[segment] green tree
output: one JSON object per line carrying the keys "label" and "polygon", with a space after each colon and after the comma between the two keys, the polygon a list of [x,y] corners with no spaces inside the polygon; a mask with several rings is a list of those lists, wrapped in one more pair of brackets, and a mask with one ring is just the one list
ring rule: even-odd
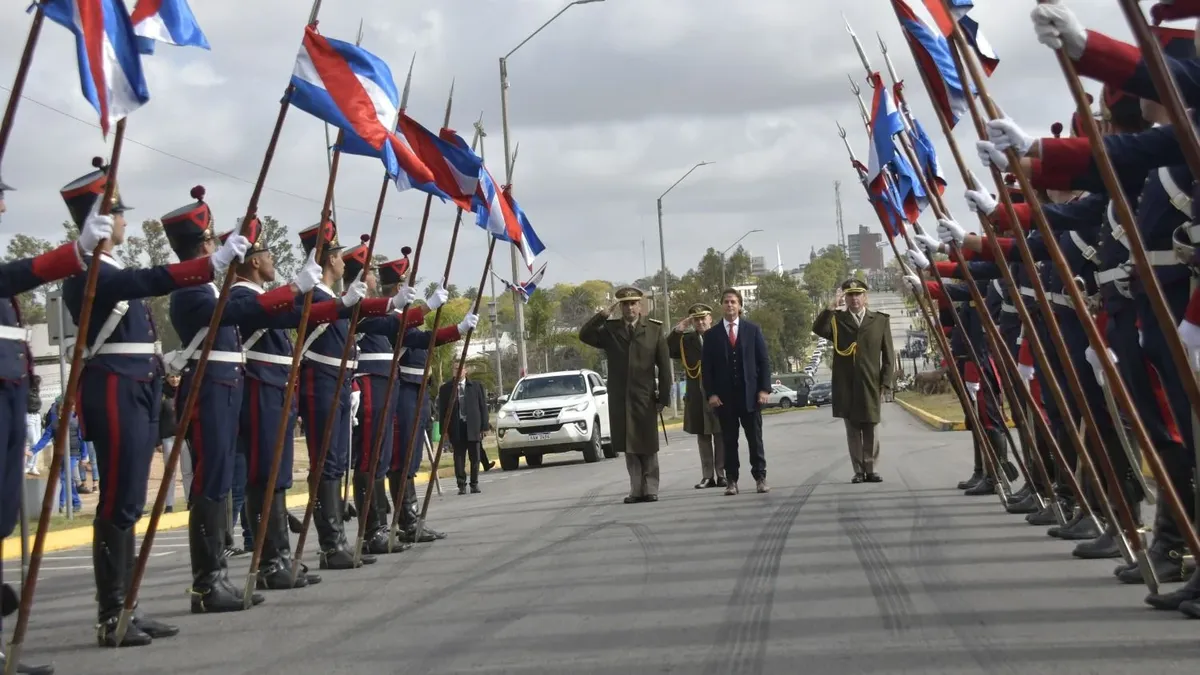
{"label": "green tree", "polygon": [[288,233],[287,229],[273,217],[268,215],[261,218],[262,231],[260,235],[263,239],[264,245],[270,251],[274,261],[277,274],[275,286],[284,283],[288,283],[296,274],[304,261],[296,244]]}
{"label": "green tree", "polygon": [[768,346],[768,352],[772,367],[777,372],[790,372],[795,361],[803,359],[811,339],[811,322],[815,317],[814,306],[808,295],[790,275],[771,272],[758,277],[757,304],[750,313],[751,318],[762,327]]}
{"label": "green tree", "polygon": [[[34,257],[50,251],[54,246],[47,240],[23,234],[14,234],[10,240],[5,251],[4,261],[9,262]],[[45,322],[45,314],[46,286],[41,286],[31,291],[19,294],[16,298],[23,325],[30,325]]]}
{"label": "green tree", "polygon": [[[453,369],[456,365],[462,348],[463,341],[456,342],[439,346],[430,351],[431,365],[431,376],[434,382],[442,382],[453,374]],[[462,320],[470,309],[470,302],[462,298],[457,298],[448,301],[441,309],[439,320],[439,328],[456,325]],[[430,312],[425,318],[425,330],[432,330],[436,312]],[[482,319],[474,332],[478,333],[487,329]]]}

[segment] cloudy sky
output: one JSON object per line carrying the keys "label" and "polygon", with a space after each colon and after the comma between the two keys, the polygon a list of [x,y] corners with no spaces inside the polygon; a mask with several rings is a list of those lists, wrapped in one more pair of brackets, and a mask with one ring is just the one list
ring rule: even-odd
{"label": "cloudy sky", "polygon": [[[858,156],[865,161],[866,139],[846,76],[864,74],[839,16],[843,10],[880,69],[876,31],[890,44],[900,76],[912,79],[909,100],[931,134],[937,126],[887,0],[830,3],[783,0],[609,0],[572,8],[509,59],[511,135],[520,148],[514,178],[515,192],[547,246],[547,283],[634,279],[658,268],[659,251],[655,199],[696,163],[710,160],[663,200],[667,267],[681,274],[711,246],[722,250],[752,227],[764,230],[744,243],[774,264],[777,244],[787,267],[806,261],[810,249],[835,242],[834,181],[841,181],[846,228],[852,233],[860,223],[879,229],[836,134],[835,120],[848,127]],[[152,101],[131,116],[119,174],[125,200],[136,207],[130,219],[156,218],[189,201],[189,188],[202,183],[223,231],[244,211],[294,60],[310,5],[303,0],[192,0],[193,9],[212,46],[211,52],[163,46],[145,62]],[[439,126],[452,79],[457,81],[451,126],[468,138],[481,112],[486,132],[485,153],[499,181],[503,172],[498,60],[566,3],[560,0],[325,0],[319,26],[325,35],[353,41],[361,18],[365,24],[363,46],[389,61],[400,85],[411,57],[417,55],[409,112],[431,129]],[[0,246],[15,232],[54,234],[67,215],[57,190],[89,169],[91,156],[108,153],[93,111],[80,95],[73,40],[65,29],[46,22],[3,164],[3,178],[15,187],[0,225]],[[1028,13],[1033,4],[981,0],[974,13],[1002,60],[989,86],[1006,112],[1030,130],[1046,133],[1054,121],[1066,121],[1074,107],[1051,52],[1035,42]],[[296,231],[316,222],[327,177],[324,126],[295,109],[288,117],[260,209]],[[335,198],[343,241],[368,233],[381,179],[379,160],[348,156],[341,165]],[[416,240],[424,198],[419,192],[390,193],[384,212],[379,250],[393,256]],[[0,43],[0,97],[7,98],[29,23],[20,1],[0,5],[6,39]],[[487,244],[483,232],[464,226],[450,280],[465,287],[477,284]],[[1084,25],[1128,40],[1130,33],[1114,0],[1071,0]],[[443,267],[455,213],[451,206],[434,203],[422,277]],[[951,175],[952,207],[965,214],[958,175]],[[938,148],[948,171],[953,169],[947,146],[938,133]],[[972,141],[970,123],[959,124],[960,143]],[[512,272],[506,250],[497,267],[508,277]]]}

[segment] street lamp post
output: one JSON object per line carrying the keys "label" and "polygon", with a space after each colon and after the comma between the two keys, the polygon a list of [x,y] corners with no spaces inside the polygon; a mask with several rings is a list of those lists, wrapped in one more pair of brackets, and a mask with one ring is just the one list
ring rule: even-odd
{"label": "street lamp post", "polygon": [[727,288],[726,281],[726,273],[725,254],[730,250],[736,246],[743,240],[751,234],[764,231],[760,229],[751,229],[744,234],[737,240],[723,251],[720,253],[721,272],[722,288]]}
{"label": "street lamp post", "polygon": [[[505,167],[505,183],[511,186],[513,156],[511,151],[508,115],[508,98],[507,94],[508,84],[507,59],[560,16],[573,6],[605,1],[603,0],[576,0],[565,5],[562,9],[529,35],[499,60],[500,74],[502,126]],[[520,372],[518,377],[523,377],[528,369],[527,353],[525,337],[525,325],[523,304],[515,291],[513,301],[517,326],[516,330]],[[519,282],[519,271],[517,259],[517,249],[515,243],[509,247],[514,284]]]}
{"label": "street lamp post", "polygon": [[[663,223],[663,198],[697,169],[703,166],[713,164],[714,162],[703,161],[696,164],[662,194],[657,199],[658,232],[660,241],[661,277],[661,282],[663,298],[663,305],[662,310],[664,329],[671,325],[668,282],[667,277],[667,266],[665,258],[665,249]],[[671,403],[674,414],[678,416],[678,397],[676,391],[673,361],[670,362],[670,380],[672,384],[671,393]]]}

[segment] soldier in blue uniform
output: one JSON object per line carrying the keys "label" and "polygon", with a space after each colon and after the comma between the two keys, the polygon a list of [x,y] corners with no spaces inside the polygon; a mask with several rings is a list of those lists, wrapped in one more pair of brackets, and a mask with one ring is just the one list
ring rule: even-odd
{"label": "soldier in blue uniform", "polygon": [[[101,265],[87,334],[78,338],[86,340],[85,365],[80,378],[78,407],[86,439],[94,444],[99,470],[99,500],[93,526],[93,560],[98,606],[97,642],[104,647],[148,645],[153,639],[176,635],[178,629],[136,613],[120,645],[116,644],[116,627],[135,564],[135,525],[144,510],[151,459],[157,444],[163,370],[153,319],[142,298],[165,295],[179,288],[212,282],[216,259],[202,258],[146,269],[126,269],[110,252],[125,240],[125,206],[117,189],[113,190],[109,216],[94,215],[108,182],[107,169],[99,158],[92,162],[97,169],[60,190],[74,223],[86,231],[89,222],[109,225],[113,232],[98,260],[85,256],[87,263]],[[77,326],[80,321],[87,275],[77,275],[64,281],[63,300]]]}
{"label": "soldier in blue uniform", "polygon": [[[387,386],[393,354],[392,339],[403,334],[403,349],[428,349],[432,333],[420,329],[428,310],[435,310],[448,299],[448,292],[439,287],[425,302],[426,308],[412,307],[408,312],[402,329],[399,312],[392,312],[385,316],[362,319],[357,327],[359,355],[356,382],[360,395],[352,441],[354,496],[358,517],[367,519],[363,554],[388,554],[387,494],[383,479],[391,462],[396,394],[387,400]],[[356,278],[361,274],[373,294],[377,283],[376,271],[366,260],[367,247],[365,243],[347,250],[343,255],[345,263],[344,279]],[[397,286],[407,272],[408,261],[406,257],[384,264],[378,273],[385,276],[389,288]],[[395,304],[402,307],[416,297],[415,290],[405,284],[396,295]],[[380,456],[375,476],[370,475],[370,464],[376,436],[381,433]],[[449,327],[439,330],[437,345],[458,339],[457,328]],[[371,504],[365,504],[367,485],[375,482]]]}
{"label": "soldier in blue uniform", "polygon": [[[273,314],[258,313],[243,318],[237,325],[245,358],[245,391],[242,399],[237,434],[237,452],[243,457],[247,467],[246,508],[252,527],[268,527],[255,586],[261,590],[291,589],[293,564],[287,523],[286,492],[292,485],[293,441],[296,401],[293,397],[282,448],[279,472],[273,490],[266,483],[273,458],[280,422],[284,416],[283,399],[292,360],[292,343],[287,331],[299,327],[303,300],[281,292],[279,300],[284,306],[283,311]],[[274,260],[269,249],[265,247],[260,224],[253,220],[246,236],[252,242],[243,261],[233,267],[236,280],[230,292],[230,303],[250,299],[262,299],[280,291],[266,292],[265,287],[276,280]],[[355,298],[346,294],[342,298],[313,303],[309,316],[309,326],[337,320]],[[321,278],[321,267],[310,257],[291,284],[297,294],[313,289]],[[320,582],[321,576],[309,573],[303,564],[293,587],[300,588]],[[219,235],[223,242],[233,233]]]}
{"label": "soldier in blue uniform", "polygon": [[[69,277],[84,270],[83,256],[94,249],[100,241],[112,237],[112,224],[102,219],[95,219],[84,226],[77,241],[65,244],[39,256],[0,264],[0,438],[3,442],[0,446],[0,542],[12,534],[18,520],[20,500],[23,493],[23,454],[26,444],[25,414],[32,372],[32,360],[26,337],[26,329],[22,327],[16,296],[45,284]],[[11,585],[0,583],[0,629],[3,617],[17,610],[19,603],[18,595]],[[22,674],[49,675],[55,671],[52,666],[36,666],[18,663],[17,672]],[[5,192],[13,189],[0,180],[0,215],[5,211]],[[0,651],[0,672],[6,666],[6,657]],[[4,579],[0,560],[0,582]]]}
{"label": "soldier in blue uniform", "polygon": [[[405,543],[424,543],[446,538],[446,534],[425,526],[418,528],[420,512],[414,480],[420,465],[423,445],[429,428],[431,404],[430,394],[427,387],[424,397],[418,401],[425,364],[428,354],[427,348],[409,348],[403,352],[399,364],[395,421],[393,427],[393,450],[387,474],[389,488],[395,508],[399,510],[399,540]],[[469,312],[458,325],[439,328],[434,343],[439,344],[456,341],[477,325],[478,315]],[[398,261],[381,265],[381,280],[386,289],[400,280],[396,272]],[[399,493],[402,480],[405,484],[404,494]],[[413,440],[412,448],[408,447],[410,436]],[[435,292],[438,302],[445,301]],[[408,467],[404,466],[404,459],[408,458]]]}
{"label": "soldier in blue uniform", "polygon": [[[170,318],[184,346],[168,366],[168,371],[181,374],[176,410],[182,424],[183,405],[194,386],[200,389],[187,434],[194,465],[189,501],[189,544],[192,565],[191,612],[198,613],[241,611],[245,607],[242,589],[229,581],[224,547],[227,534],[227,499],[234,477],[239,414],[242,407],[244,363],[239,326],[248,321],[266,322],[272,316],[286,313],[294,307],[296,294],[310,290],[314,283],[309,275],[297,282],[260,295],[240,295],[227,301],[202,381],[196,381],[194,369],[218,302],[219,290],[215,283],[176,290],[170,296]],[[190,192],[195,201],[176,210],[160,219],[169,242],[181,262],[211,255],[215,266],[226,270],[235,258],[243,259],[251,241],[238,233],[227,236],[219,247],[212,225],[212,213],[204,199],[204,187],[197,186]],[[255,592],[251,604],[260,604],[264,598]]]}
{"label": "soldier in blue uniform", "polygon": [[[348,374],[340,391],[336,391],[337,377],[350,327],[348,317],[316,326],[310,331],[302,348],[302,362],[299,384],[300,409],[310,460],[310,471],[321,472],[316,497],[316,525],[321,548],[320,567],[324,569],[349,569],[355,567],[354,557],[347,547],[339,490],[340,481],[346,474],[349,461],[351,417],[351,377],[357,365],[356,359],[347,363]],[[330,286],[343,277],[344,265],[335,225],[331,220],[300,231],[301,244],[307,254],[314,254],[319,236],[325,243],[319,263],[322,269],[322,280],[313,290],[313,303],[335,298]],[[405,305],[402,297],[365,298],[360,316],[379,316]],[[331,410],[336,410],[327,457],[323,466],[315,466],[325,435],[325,426]],[[348,286],[360,298],[366,293],[366,283],[359,279]],[[361,564],[372,564],[377,560],[373,555],[362,555]]]}

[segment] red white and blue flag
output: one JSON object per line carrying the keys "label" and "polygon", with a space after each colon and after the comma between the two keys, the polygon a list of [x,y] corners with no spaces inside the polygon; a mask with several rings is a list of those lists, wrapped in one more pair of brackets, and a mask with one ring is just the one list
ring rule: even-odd
{"label": "red white and blue flag", "polygon": [[896,157],[894,136],[904,130],[903,121],[878,72],[870,74],[873,88],[873,96],[870,125],[870,141],[868,153],[867,172],[868,185],[873,193],[881,191],[884,178],[883,169]]}
{"label": "red white and blue flag", "polygon": [[397,177],[397,188],[402,189],[434,184],[435,174],[405,141],[390,131],[399,113],[399,96],[390,69],[384,61],[356,45],[322,36],[311,25],[306,30],[290,82],[294,88],[290,101],[292,105],[342,130],[346,139],[360,139],[367,150],[349,154],[365,154],[382,158],[389,176]]}
{"label": "red white and blue flag", "polygon": [[530,279],[519,284],[515,284],[494,273],[491,273],[504,284],[506,288],[517,294],[521,299],[523,303],[527,303],[544,277],[547,263],[543,263],[541,267],[536,272],[531,275]]}
{"label": "red white and blue flag", "polygon": [[952,35],[954,23],[959,23],[968,42],[980,60],[987,75],[991,76],[999,64],[999,58],[981,31],[978,23],[967,14],[974,6],[973,0],[923,0],[938,27],[944,36]]}
{"label": "red white and blue flag", "polygon": [[210,49],[207,39],[197,22],[186,0],[137,0],[131,18],[138,41],[140,51],[144,54],[153,54],[157,42],[178,46],[191,46]]}
{"label": "red white and blue flag", "polygon": [[130,17],[122,0],[45,0],[42,4],[46,18],[65,27],[75,35],[81,88],[84,97],[98,112],[103,133],[107,135],[110,126],[136,110],[149,101],[150,96],[143,72],[135,33]]}
{"label": "red white and blue flag", "polygon": [[918,66],[924,74],[934,103],[953,128],[959,119],[969,112],[967,94],[961,83],[946,38],[922,19],[902,0],[892,0],[894,9]]}

